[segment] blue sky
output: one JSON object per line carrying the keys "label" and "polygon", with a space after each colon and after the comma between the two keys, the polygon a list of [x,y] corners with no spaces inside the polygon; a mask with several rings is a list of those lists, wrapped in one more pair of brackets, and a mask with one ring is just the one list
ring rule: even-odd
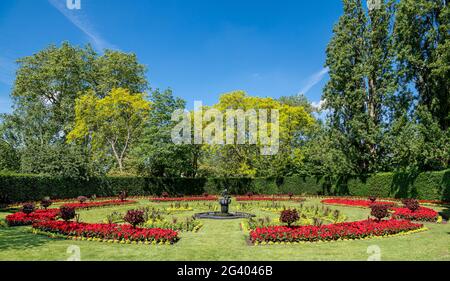
{"label": "blue sky", "polygon": [[342,11],[341,0],[295,0],[291,1],[255,0],[81,0],[81,10],[69,10],[66,6],[66,0],[0,0],[0,112],[10,112],[11,101],[9,97],[14,78],[15,66],[14,61],[18,58],[31,55],[51,44],[60,44],[63,40],[79,45],[90,43],[98,50],[109,48],[136,53],[140,62],[148,66],[148,79],[153,89],[172,87],[175,95],[184,98],[188,103],[188,107],[193,107],[194,100],[200,100],[207,104],[215,104],[220,94],[235,90],[244,90],[251,95],[277,98],[284,95],[294,95],[303,91],[311,101],[319,102],[323,86],[328,78],[327,72],[324,68],[326,46],[332,35],[332,29]]}

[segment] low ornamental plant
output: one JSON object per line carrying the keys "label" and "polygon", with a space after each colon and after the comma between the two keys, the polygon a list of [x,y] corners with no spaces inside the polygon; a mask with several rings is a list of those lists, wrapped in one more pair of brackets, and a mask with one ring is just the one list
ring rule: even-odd
{"label": "low ornamental plant", "polygon": [[45,209],[46,210],[51,206],[53,202],[51,201],[49,197],[46,197],[42,199],[40,203],[41,207]]}
{"label": "low ornamental plant", "polygon": [[246,196],[249,197],[253,197],[254,195],[254,193],[252,192],[247,192]]}
{"label": "low ornamental plant", "polygon": [[205,192],[201,195],[204,197],[208,197],[209,195],[209,193]]}
{"label": "low ornamental plant", "polygon": [[84,204],[88,199],[88,198],[84,196],[80,196],[76,199],[81,203],[79,204]]}
{"label": "low ornamental plant", "polygon": [[137,228],[135,227],[137,226],[144,223],[145,221],[144,215],[144,211],[142,210],[128,210],[123,220],[133,226],[133,228]]}
{"label": "low ornamental plant", "polygon": [[167,192],[162,192],[161,195],[162,198],[168,198],[169,197],[169,193]]}
{"label": "low ornamental plant", "polygon": [[389,217],[389,211],[390,207],[386,205],[374,204],[372,204],[371,207],[371,215],[376,218],[379,223],[382,219]]}
{"label": "low ornamental plant", "polygon": [[377,199],[377,197],[375,196],[370,196],[368,197],[369,201],[371,201],[373,204]]}
{"label": "low ornamental plant", "polygon": [[280,221],[283,223],[287,224],[288,228],[289,227],[300,219],[299,215],[296,209],[290,210],[292,209],[282,210],[280,217]]}
{"label": "low ornamental plant", "polygon": [[61,206],[60,208],[59,215],[64,221],[68,222],[73,219],[74,219],[76,215],[75,208],[68,206]]}
{"label": "low ornamental plant", "polygon": [[22,212],[27,215],[29,215],[35,211],[35,205],[31,203],[27,203],[22,206]]}
{"label": "low ornamental plant", "polygon": [[403,199],[402,202],[406,208],[413,212],[417,211],[420,207],[419,201],[415,199]]}

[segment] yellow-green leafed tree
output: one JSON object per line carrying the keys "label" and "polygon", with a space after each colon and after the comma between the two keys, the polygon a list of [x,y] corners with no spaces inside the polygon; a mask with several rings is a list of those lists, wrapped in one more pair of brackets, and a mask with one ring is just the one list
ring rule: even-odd
{"label": "yellow-green leafed tree", "polygon": [[[313,126],[316,122],[312,115],[302,106],[292,106],[271,98],[253,97],[248,95],[242,91],[237,91],[229,93],[223,94],[213,108],[222,112],[226,123],[227,116],[227,110],[242,110],[246,112],[250,110],[254,110],[258,112],[263,109],[268,110],[278,110],[279,114],[279,118],[278,122],[279,126],[278,133],[279,133],[278,152],[271,156],[261,154],[261,145],[258,138],[257,144],[248,144],[207,145],[203,146],[207,156],[202,166],[203,169],[209,170],[213,173],[223,176],[236,176],[249,177],[275,175],[285,175],[299,167],[303,161],[302,145],[301,141],[307,130]],[[268,135],[271,136],[271,126],[275,125],[274,121],[269,117],[266,130]],[[258,126],[257,131],[260,137],[262,127]],[[235,141],[238,135],[235,131]],[[246,123],[246,129],[248,130],[248,123]]]}
{"label": "yellow-green leafed tree", "polygon": [[70,142],[90,141],[94,152],[100,155],[112,155],[120,172],[124,172],[124,162],[133,142],[140,134],[143,126],[148,117],[151,107],[150,103],[145,98],[145,94],[135,94],[126,89],[118,88],[113,90],[103,98],[98,97],[92,92],[88,92],[76,100],[75,111],[76,116],[74,129],[70,132],[67,139]]}

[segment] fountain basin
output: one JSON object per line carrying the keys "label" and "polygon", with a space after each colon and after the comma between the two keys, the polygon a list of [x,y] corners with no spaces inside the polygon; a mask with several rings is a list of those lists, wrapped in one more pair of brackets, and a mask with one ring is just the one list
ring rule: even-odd
{"label": "fountain basin", "polygon": [[194,215],[195,218],[200,219],[209,219],[220,220],[235,219],[250,218],[255,217],[255,215],[247,213],[239,212],[226,213],[218,212],[206,212],[204,213],[198,213]]}

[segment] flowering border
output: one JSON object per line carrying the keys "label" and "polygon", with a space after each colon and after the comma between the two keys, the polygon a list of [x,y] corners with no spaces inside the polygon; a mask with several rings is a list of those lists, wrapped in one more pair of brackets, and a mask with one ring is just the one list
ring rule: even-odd
{"label": "flowering border", "polygon": [[216,196],[201,196],[195,197],[197,196],[193,196],[191,197],[158,197],[152,198],[149,200],[156,203],[165,202],[178,202],[176,201],[183,202],[204,201],[214,201],[218,200],[218,197]]}
{"label": "flowering border", "polygon": [[134,228],[130,225],[108,224],[95,224],[59,221],[41,221],[33,224],[33,232],[37,234],[44,234],[54,238],[64,238],[74,240],[91,241],[126,244],[143,244],[148,245],[152,244],[167,245],[173,244],[180,240],[178,231],[168,229],[152,228]]}
{"label": "flowering border", "polygon": [[[250,230],[249,235],[250,241],[256,245],[274,244],[277,243],[289,243],[326,242],[345,240],[353,240],[368,239],[376,237],[389,237],[414,233],[427,230],[422,224],[418,224],[405,220],[387,220],[378,222],[370,219],[362,221],[345,223],[332,224],[323,226],[303,226],[290,228],[283,226],[260,228],[254,230]],[[240,226],[244,229],[244,224]]]}
{"label": "flowering border", "polygon": [[342,199],[334,198],[332,199],[325,199],[321,201],[322,204],[331,205],[343,206],[358,207],[367,208],[374,204],[379,205],[386,205],[392,207],[393,207],[397,204],[393,202],[383,201],[377,201],[373,202],[369,200],[351,199]]}
{"label": "flowering border", "polygon": [[57,217],[59,213],[59,209],[49,209],[47,210],[37,210],[28,215],[22,212],[19,212],[6,216],[5,220],[9,227],[17,226],[27,226],[39,221],[50,220],[55,220]]}
{"label": "flowering border", "polygon": [[117,200],[111,200],[107,201],[90,202],[86,203],[66,203],[61,206],[64,206],[69,207],[77,209],[88,209],[106,207],[116,206],[133,204],[137,203],[137,201],[129,200],[123,200],[125,201]]}

